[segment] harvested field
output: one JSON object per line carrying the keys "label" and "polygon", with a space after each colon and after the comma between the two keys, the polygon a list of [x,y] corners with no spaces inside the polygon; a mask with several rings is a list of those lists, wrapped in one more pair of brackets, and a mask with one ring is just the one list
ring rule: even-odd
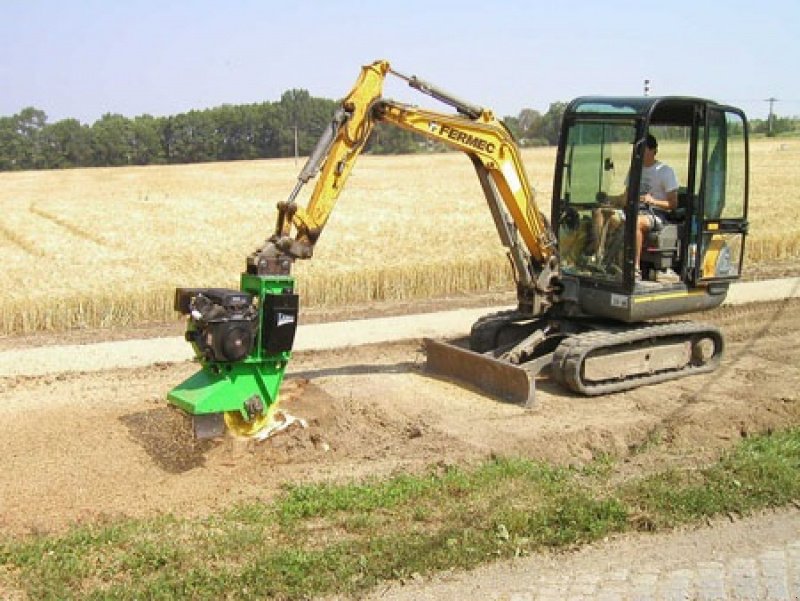
{"label": "harvested field", "polygon": [[[290,159],[176,166],[0,173],[0,251],[4,260],[4,296],[0,303],[0,334],[92,327],[114,327],[174,319],[171,294],[175,286],[236,286],[246,257],[273,230],[275,202],[287,198],[301,165]],[[311,261],[299,264],[295,273],[305,307],[345,307],[355,303],[433,297],[512,289],[508,267],[470,162],[458,153],[434,155],[364,157],[359,161]],[[753,270],[772,263],[794,261],[800,257],[800,222],[786,217],[793,214],[794,191],[800,188],[800,139],[760,140],[752,144],[751,231],[746,269]],[[522,153],[542,210],[548,212],[555,149],[527,149]]]}

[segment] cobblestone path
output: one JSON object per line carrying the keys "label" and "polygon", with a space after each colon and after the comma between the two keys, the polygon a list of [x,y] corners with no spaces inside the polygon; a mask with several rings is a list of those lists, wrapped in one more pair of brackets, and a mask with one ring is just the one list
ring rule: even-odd
{"label": "cobblestone path", "polygon": [[371,593],[370,599],[388,601],[415,600],[568,601],[614,601],[755,600],[800,601],[800,510],[790,509],[734,521],[721,520],[707,527],[664,534],[627,536],[614,539],[574,552],[541,554],[486,566],[470,572],[447,572],[426,581],[421,578],[405,583],[382,587]]}

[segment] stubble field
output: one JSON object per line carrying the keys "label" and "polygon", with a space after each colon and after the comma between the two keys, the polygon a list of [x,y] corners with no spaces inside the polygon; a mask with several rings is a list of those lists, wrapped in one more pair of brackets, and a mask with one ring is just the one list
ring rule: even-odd
{"label": "stubble field", "polygon": [[[0,174],[0,251],[4,294],[0,302],[0,335],[91,327],[113,327],[173,319],[172,292],[176,286],[236,286],[246,258],[273,230],[276,203],[287,198],[303,162],[278,160],[172,166],[85,169]],[[299,264],[295,271],[303,304],[307,307],[338,307],[352,303],[432,297],[511,288],[510,272],[472,166],[462,154],[361,157],[318,245],[314,259]],[[800,223],[791,217],[800,183],[800,140],[758,140],[753,141],[748,270],[777,259],[785,261],[800,257]],[[555,152],[554,148],[525,149],[523,158],[542,211],[549,213]]]}

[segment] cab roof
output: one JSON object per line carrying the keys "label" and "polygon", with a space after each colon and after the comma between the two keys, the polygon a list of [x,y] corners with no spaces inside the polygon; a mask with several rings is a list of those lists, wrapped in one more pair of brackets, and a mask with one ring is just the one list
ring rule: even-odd
{"label": "cab roof", "polygon": [[565,111],[565,115],[575,116],[579,115],[612,116],[638,118],[649,117],[660,122],[691,123],[696,110],[712,107],[724,108],[715,101],[696,97],[680,96],[649,97],[643,96],[620,97],[604,96],[586,96],[577,98],[570,102]]}

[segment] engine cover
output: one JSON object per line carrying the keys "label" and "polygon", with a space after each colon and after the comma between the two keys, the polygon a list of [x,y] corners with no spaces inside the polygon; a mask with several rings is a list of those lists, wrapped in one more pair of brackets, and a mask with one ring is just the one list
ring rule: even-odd
{"label": "engine cover", "polygon": [[233,318],[228,320],[219,320],[208,323],[202,331],[198,333],[200,338],[199,345],[202,352],[209,360],[230,362],[242,360],[249,355],[254,346],[256,327],[255,321]]}
{"label": "engine cover", "polygon": [[175,305],[176,310],[188,315],[190,322],[186,335],[187,340],[195,345],[198,352],[205,361],[233,362],[242,360],[251,353],[255,345],[258,322],[258,311],[253,302],[253,295],[236,290],[213,288],[180,288],[176,290]]}

